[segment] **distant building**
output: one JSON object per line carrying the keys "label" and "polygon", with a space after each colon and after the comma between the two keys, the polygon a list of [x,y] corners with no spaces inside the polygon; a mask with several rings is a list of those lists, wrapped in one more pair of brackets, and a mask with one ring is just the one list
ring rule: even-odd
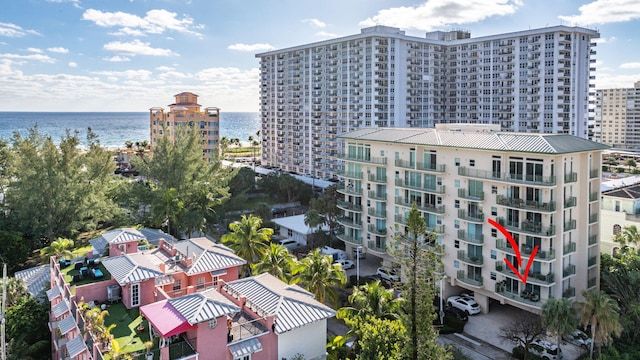
{"label": "distant building", "polygon": [[218,147],[219,135],[219,121],[220,109],[216,107],[206,107],[202,112],[198,103],[198,95],[190,92],[184,92],[179,94],[175,95],[175,103],[168,105],[170,110],[166,113],[162,107],[154,107],[150,109],[150,144],[152,149],[163,135],[168,134],[174,139],[176,126],[183,125],[188,125],[197,126],[203,135],[205,148],[203,156],[207,157],[216,152]]}
{"label": "distant building", "polygon": [[588,138],[588,104],[595,68],[595,38],[600,37],[597,31],[580,27],[556,26],[472,38],[466,31],[430,32],[423,37],[409,36],[396,27],[376,26],[362,29],[358,34],[256,54],[260,61],[260,109],[262,121],[262,138],[261,161],[263,165],[279,167],[286,171],[312,175],[317,178],[331,178],[344,166],[339,156],[344,152],[338,135],[363,127],[408,127],[431,128],[440,123],[496,124],[509,132],[558,133]]}
{"label": "distant building", "polygon": [[594,132],[594,141],[606,144],[618,149],[640,151],[640,81],[636,81],[633,88],[625,88],[605,89],[597,90],[596,95],[595,121]]}
{"label": "distant building", "polygon": [[[436,129],[392,128],[364,128],[342,135],[345,142],[345,170],[341,174],[345,184],[337,190],[344,196],[337,206],[344,211],[338,222],[345,228],[338,236],[345,244],[347,253],[351,254],[354,247],[362,246],[368,255],[378,256],[387,265],[398,265],[388,249],[394,233],[404,233],[409,210],[414,202],[443,250],[442,257],[446,279],[443,291],[447,295],[457,294],[462,290],[472,290],[483,311],[488,312],[490,299],[537,313],[548,298],[566,298],[573,302],[582,300],[581,290],[599,288],[599,232],[601,153],[607,146],[566,134],[540,134],[497,132],[486,126],[437,125]],[[535,247],[539,247],[530,267],[526,287],[507,266],[504,259],[516,264],[516,254],[521,253],[523,265],[517,268],[522,272]],[[515,249],[505,236],[487,220],[492,219],[507,230],[518,245]],[[536,294],[538,301],[522,295],[524,290]]]}
{"label": "distant building", "polygon": [[620,244],[613,241],[614,236],[621,233],[624,227],[634,225],[640,229],[640,183],[628,186],[602,191],[600,233],[601,251],[610,255],[614,254],[620,248]]}

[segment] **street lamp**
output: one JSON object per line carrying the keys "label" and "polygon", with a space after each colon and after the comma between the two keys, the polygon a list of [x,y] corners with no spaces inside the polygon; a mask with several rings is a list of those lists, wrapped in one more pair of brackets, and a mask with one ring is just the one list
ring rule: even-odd
{"label": "street lamp", "polygon": [[357,267],[357,283],[359,287],[359,280],[360,274],[359,263],[360,255],[363,249],[363,247],[362,246],[358,246],[356,249],[356,259]]}

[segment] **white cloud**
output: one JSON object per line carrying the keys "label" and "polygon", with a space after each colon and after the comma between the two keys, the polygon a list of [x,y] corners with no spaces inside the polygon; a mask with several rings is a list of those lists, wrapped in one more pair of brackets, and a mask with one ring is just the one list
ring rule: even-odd
{"label": "white cloud", "polygon": [[326,31],[321,31],[315,34],[318,37],[325,39],[327,39],[339,37],[339,35],[334,33],[324,32]]}
{"label": "white cloud", "polygon": [[631,62],[629,63],[624,63],[620,65],[620,68],[625,69],[640,69],[640,62]]}
{"label": "white cloud", "polygon": [[380,25],[392,26],[404,29],[410,29],[426,31],[439,27],[477,22],[492,16],[503,16],[513,14],[522,4],[522,0],[428,0],[418,6],[398,7],[380,10],[376,15],[360,22],[361,27]]}
{"label": "white cloud", "polygon": [[119,29],[112,34],[141,36],[147,34],[161,34],[167,31],[173,31],[202,37],[202,35],[193,29],[201,29],[202,25],[195,25],[193,19],[185,15],[181,18],[177,18],[177,14],[163,9],[156,9],[148,11],[145,17],[140,17],[134,14],[122,12],[103,12],[99,10],[91,9],[87,9],[81,19],[94,22],[98,26],[107,28],[114,27]]}
{"label": "white cloud", "polygon": [[61,47],[49,47],[51,48],[47,48],[47,51],[55,53],[65,54],[69,52],[69,50],[65,48]]}
{"label": "white cloud", "polygon": [[27,48],[26,51],[34,53],[42,53],[43,51],[41,49],[35,48]]}
{"label": "white cloud", "polygon": [[22,37],[28,34],[35,35],[39,35],[41,34],[34,30],[24,29],[17,25],[10,23],[6,23],[0,22],[0,36],[11,37]]}
{"label": "white cloud", "polygon": [[178,55],[169,49],[155,48],[150,47],[150,43],[144,42],[136,39],[130,42],[125,42],[115,41],[108,43],[103,46],[105,50],[111,51],[118,54],[124,54],[133,56],[138,55],[165,56]]}
{"label": "white cloud", "polygon": [[55,59],[52,58],[47,55],[38,54],[28,55],[23,55],[8,53],[3,53],[5,54],[0,54],[0,58],[11,59],[27,60],[31,60],[38,61],[46,63],[55,63]]}
{"label": "white cloud", "polygon": [[116,56],[118,55],[111,57],[107,57],[103,58],[104,61],[111,62],[127,62],[131,60],[127,57],[121,56]]}
{"label": "white cloud", "polygon": [[92,72],[95,74],[115,78],[119,79],[134,80],[148,80],[152,74],[152,72],[148,70],[140,69],[142,70],[136,70],[114,71],[104,71]]}
{"label": "white cloud", "polygon": [[159,71],[171,71],[175,69],[175,68],[167,66],[161,66],[154,68]]}
{"label": "white cloud", "polygon": [[304,23],[310,24],[315,27],[322,28],[324,28],[328,25],[320,20],[314,18],[312,19],[304,19],[300,21]]}
{"label": "white cloud", "polygon": [[76,62],[70,62],[69,61],[68,66],[72,68],[76,68],[78,66]]}
{"label": "white cloud", "polygon": [[571,24],[583,25],[603,24],[629,21],[640,18],[640,7],[637,0],[596,0],[590,3],[580,6],[578,15],[559,16],[560,19]]}
{"label": "white cloud", "polygon": [[46,0],[47,2],[54,3],[71,3],[77,8],[81,8],[80,4],[80,0]]}
{"label": "white cloud", "polygon": [[271,45],[267,43],[247,44],[239,43],[237,44],[229,45],[227,49],[246,52],[269,51],[275,48]]}

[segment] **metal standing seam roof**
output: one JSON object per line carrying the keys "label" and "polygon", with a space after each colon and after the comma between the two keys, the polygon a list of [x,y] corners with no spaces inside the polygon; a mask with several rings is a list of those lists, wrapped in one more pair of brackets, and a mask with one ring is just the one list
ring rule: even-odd
{"label": "metal standing seam roof", "polygon": [[58,322],[57,326],[61,333],[61,335],[64,335],[75,328],[79,329],[77,324],[73,316],[68,316]]}
{"label": "metal standing seam roof", "polygon": [[133,283],[155,278],[164,275],[162,272],[139,265],[132,260],[127,254],[108,258],[102,261],[102,263],[109,272],[118,283],[121,286],[129,283]]}
{"label": "metal standing seam roof", "polygon": [[[174,243],[173,246],[180,252],[188,256],[195,255],[192,264],[186,271],[187,275],[192,275],[224,269],[232,267],[244,265],[246,261],[238,256],[230,249],[222,245],[211,242],[211,246],[203,246],[190,239]],[[201,238],[197,241],[204,241]]]}
{"label": "metal standing seam roof", "polygon": [[65,314],[65,313],[70,311],[70,308],[68,303],[66,299],[64,299],[52,307],[52,311],[55,318],[57,318]]}
{"label": "metal standing seam roof", "polygon": [[35,267],[16,272],[14,275],[14,277],[23,281],[27,290],[32,296],[37,297],[41,295],[49,285],[50,279],[50,270],[49,265],[43,265]]}
{"label": "metal standing seam roof", "polygon": [[616,197],[620,198],[635,199],[640,199],[640,184],[635,184],[630,186],[619,188],[608,190],[602,193],[602,195]]}
{"label": "metal standing seam roof", "polygon": [[257,338],[252,338],[234,343],[227,345],[230,351],[234,358],[234,359],[239,358],[253,354],[262,350],[262,346],[260,342]]}
{"label": "metal standing seam roof", "polygon": [[46,291],[46,294],[49,301],[51,301],[57,297],[62,295],[62,289],[59,285]]}
{"label": "metal standing seam roof", "polygon": [[88,348],[82,337],[83,336],[78,336],[66,343],[66,345],[68,354],[70,358],[73,358],[77,356],[83,352],[88,350]]}
{"label": "metal standing seam roof", "polygon": [[116,244],[125,243],[133,241],[138,241],[146,238],[141,232],[136,229],[130,228],[123,228],[105,232],[100,236],[103,238],[110,244]]}
{"label": "metal standing seam roof", "polygon": [[214,289],[211,289],[200,293],[196,293],[168,300],[171,305],[192,325],[230,314],[240,311],[240,308],[224,297]]}
{"label": "metal standing seam roof", "polygon": [[317,321],[335,316],[336,312],[332,309],[314,299],[312,294],[305,291],[297,285],[288,285],[270,274],[266,273],[256,276],[238,280],[226,284],[226,288],[232,293],[240,294],[246,297],[248,303],[254,304],[269,315],[275,315],[275,333],[283,333]]}
{"label": "metal standing seam roof", "polygon": [[441,130],[430,128],[362,128],[339,136],[339,138],[365,141],[386,142],[430,146],[479,149],[500,151],[557,154],[609,149],[609,146],[567,134],[547,134],[500,132],[484,132]]}

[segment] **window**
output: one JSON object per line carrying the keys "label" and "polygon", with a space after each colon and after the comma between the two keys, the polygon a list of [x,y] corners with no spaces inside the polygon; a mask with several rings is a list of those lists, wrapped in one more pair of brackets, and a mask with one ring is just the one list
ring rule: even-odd
{"label": "window", "polygon": [[215,328],[217,324],[217,319],[215,318],[213,318],[208,321],[208,328],[211,329]]}
{"label": "window", "polygon": [[492,185],[491,189],[491,193],[493,194],[497,194],[497,186]]}
{"label": "window", "polygon": [[459,229],[460,227],[460,223],[458,219],[455,219],[454,222],[454,227],[455,229]]}
{"label": "window", "polygon": [[454,240],[454,247],[456,248],[460,248],[460,244],[459,240],[455,239],[457,240]]}
{"label": "window", "polygon": [[497,216],[497,207],[491,207],[491,215],[493,216]]}
{"label": "window", "polygon": [[491,255],[491,259],[497,259],[497,251],[495,250],[491,250],[490,257]]}
{"label": "window", "polygon": [[454,267],[455,269],[459,269],[459,262],[458,260],[454,260]]}
{"label": "window", "polygon": [[173,284],[173,291],[179,291],[181,288],[181,280],[175,280],[175,282]]}
{"label": "window", "polygon": [[198,277],[196,280],[196,289],[200,290],[203,289],[204,289],[205,285],[204,277]]}
{"label": "window", "polygon": [[615,224],[613,227],[613,235],[619,235],[621,232],[621,226],[619,224]]}
{"label": "window", "polygon": [[133,283],[135,284],[131,284],[131,305],[132,307],[139,306],[140,304],[140,284],[138,283]]}
{"label": "window", "polygon": [[454,182],[455,188],[460,188],[460,181],[459,179],[455,179]]}
{"label": "window", "polygon": [[495,228],[491,228],[491,236],[495,238],[496,236],[497,238],[497,229]]}
{"label": "window", "polygon": [[455,166],[460,166],[460,158],[455,158]]}
{"label": "window", "polygon": [[469,159],[469,166],[471,167],[475,167],[475,160],[471,159],[470,161]]}
{"label": "window", "polygon": [[460,200],[455,200],[455,208],[460,208]]}
{"label": "window", "polygon": [[217,289],[218,281],[218,276],[213,276],[212,279],[212,286]]}
{"label": "window", "polygon": [[496,280],[496,273],[494,272],[490,272],[490,276],[492,280]]}

